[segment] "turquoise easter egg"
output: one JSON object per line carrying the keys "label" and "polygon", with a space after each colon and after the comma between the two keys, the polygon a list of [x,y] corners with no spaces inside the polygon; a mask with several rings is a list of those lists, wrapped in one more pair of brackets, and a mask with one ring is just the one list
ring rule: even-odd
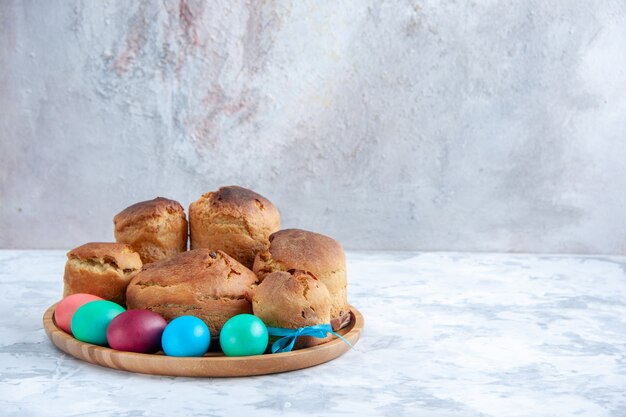
{"label": "turquoise easter egg", "polygon": [[223,327],[220,334],[220,344],[223,351],[226,356],[243,356],[260,355],[264,353],[267,347],[269,338],[267,329],[262,320],[255,316],[250,314],[241,314],[233,317],[226,322]]}
{"label": "turquoise easter egg", "polygon": [[105,300],[99,300],[86,303],[76,310],[72,317],[71,324],[71,331],[75,338],[84,342],[105,346],[107,345],[107,329],[111,321],[117,316],[127,310],[118,304]]}

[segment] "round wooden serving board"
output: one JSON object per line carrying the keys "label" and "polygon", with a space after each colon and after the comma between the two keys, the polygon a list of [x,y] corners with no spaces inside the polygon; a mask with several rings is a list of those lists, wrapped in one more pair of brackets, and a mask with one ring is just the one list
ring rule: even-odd
{"label": "round wooden serving board", "polygon": [[[54,304],[46,311],[43,317],[44,328],[52,343],[62,351],[82,360],[105,367],[133,372],[157,375],[197,377],[231,377],[269,374],[297,370],[317,365],[337,358],[350,349],[348,345],[336,337],[331,341],[314,347],[283,353],[243,357],[226,357],[220,352],[210,352],[201,357],[172,357],[161,354],[144,354],[120,351],[79,341],[66,333],[57,326],[54,320]],[[358,310],[351,306],[351,321],[349,325],[338,332],[354,345],[359,341],[365,320]]]}

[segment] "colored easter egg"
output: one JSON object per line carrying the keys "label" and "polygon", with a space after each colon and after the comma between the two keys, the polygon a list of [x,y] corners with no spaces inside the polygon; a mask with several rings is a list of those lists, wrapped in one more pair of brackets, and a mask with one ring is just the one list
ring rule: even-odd
{"label": "colored easter egg", "polygon": [[223,351],[226,356],[243,356],[260,355],[264,353],[267,347],[269,338],[267,329],[262,320],[255,316],[250,314],[241,314],[233,317],[226,322],[221,331],[220,336],[220,344]]}
{"label": "colored easter egg", "polygon": [[111,321],[117,316],[126,310],[118,304],[105,300],[99,300],[86,303],[78,309],[73,316],[71,323],[71,331],[76,339],[86,342],[104,346],[107,345],[107,329]]}
{"label": "colored easter egg", "polygon": [[180,316],[169,323],[163,332],[161,340],[163,350],[166,355],[179,357],[196,356],[201,356],[208,350],[210,343],[210,333],[209,329],[203,321],[196,317],[192,316]]}
{"label": "colored easter egg", "polygon": [[166,320],[158,314],[147,310],[128,310],[115,317],[110,323],[107,329],[107,340],[110,347],[117,350],[142,353],[154,353],[161,349],[161,340],[162,334],[167,324]]}
{"label": "colored easter egg", "polygon": [[65,297],[55,306],[54,319],[58,327],[65,331],[67,333],[72,334],[71,327],[71,321],[74,314],[80,307],[89,302],[98,300],[102,300],[102,298],[91,294],[77,293],[79,294],[73,294]]}

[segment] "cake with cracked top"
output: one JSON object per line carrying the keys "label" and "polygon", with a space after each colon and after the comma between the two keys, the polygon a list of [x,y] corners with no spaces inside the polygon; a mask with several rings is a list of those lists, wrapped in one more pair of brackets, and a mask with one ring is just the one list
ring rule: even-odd
{"label": "cake with cracked top", "polygon": [[274,205],[263,196],[243,187],[235,186],[225,186],[214,192],[205,193],[196,201],[190,204],[189,211],[190,235],[190,249],[205,248],[224,251],[248,268],[252,268],[256,254],[269,248],[269,235],[280,229],[280,214]]}
{"label": "cake with cracked top", "polygon": [[188,225],[185,213],[181,204],[174,200],[158,197],[152,200],[144,201],[129,206],[114,217],[114,234],[117,242],[129,244],[139,253],[143,263],[146,264],[167,258],[178,253],[186,251],[188,239]]}
{"label": "cake with cracked top", "polygon": [[238,314],[253,314],[250,299],[252,290],[257,282],[257,276],[223,251],[214,251],[207,249],[197,249],[181,253],[161,261],[146,265],[140,273],[135,276],[128,286],[126,296],[128,309],[146,309],[162,315],[168,322],[179,316],[192,315],[201,319],[207,324],[213,338],[218,337],[221,328],[228,319]]}
{"label": "cake with cracked top", "polygon": [[299,229],[285,229],[270,235],[270,247],[257,255],[254,262],[253,269],[261,282],[270,273],[278,271],[286,271],[293,269],[308,271],[327,287],[331,301],[331,323],[335,331],[349,324],[350,317],[347,299],[347,283],[345,254],[340,244],[330,237],[316,233]]}
{"label": "cake with cracked top", "polygon": [[[252,299],[253,313],[258,317],[268,326],[282,328],[293,329],[330,323],[330,316],[331,304],[330,295],[325,285],[309,272],[293,269],[285,272],[279,271],[268,274],[253,292]],[[295,345],[296,349],[319,345],[329,340],[333,337],[329,334],[326,338],[304,337],[298,338]]]}
{"label": "cake with cracked top", "polygon": [[95,295],[107,300],[122,304],[124,303],[127,285],[131,280],[142,268],[142,263],[139,255],[128,245],[120,243],[102,242],[90,242],[75,248],[68,252],[64,273],[64,297],[72,294],[83,293]]}

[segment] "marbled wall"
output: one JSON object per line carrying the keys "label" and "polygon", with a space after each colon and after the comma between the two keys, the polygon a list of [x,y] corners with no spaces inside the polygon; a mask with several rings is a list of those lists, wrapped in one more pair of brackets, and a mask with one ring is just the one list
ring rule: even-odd
{"label": "marbled wall", "polygon": [[276,202],[282,212],[285,226],[313,229],[337,237],[347,248],[610,253],[626,254],[626,3],[622,1],[356,1],[59,1],[0,0],[0,247],[67,248],[87,241],[112,239],[112,215],[130,203],[159,195],[177,199],[186,206],[202,193],[225,183],[252,187]]}

